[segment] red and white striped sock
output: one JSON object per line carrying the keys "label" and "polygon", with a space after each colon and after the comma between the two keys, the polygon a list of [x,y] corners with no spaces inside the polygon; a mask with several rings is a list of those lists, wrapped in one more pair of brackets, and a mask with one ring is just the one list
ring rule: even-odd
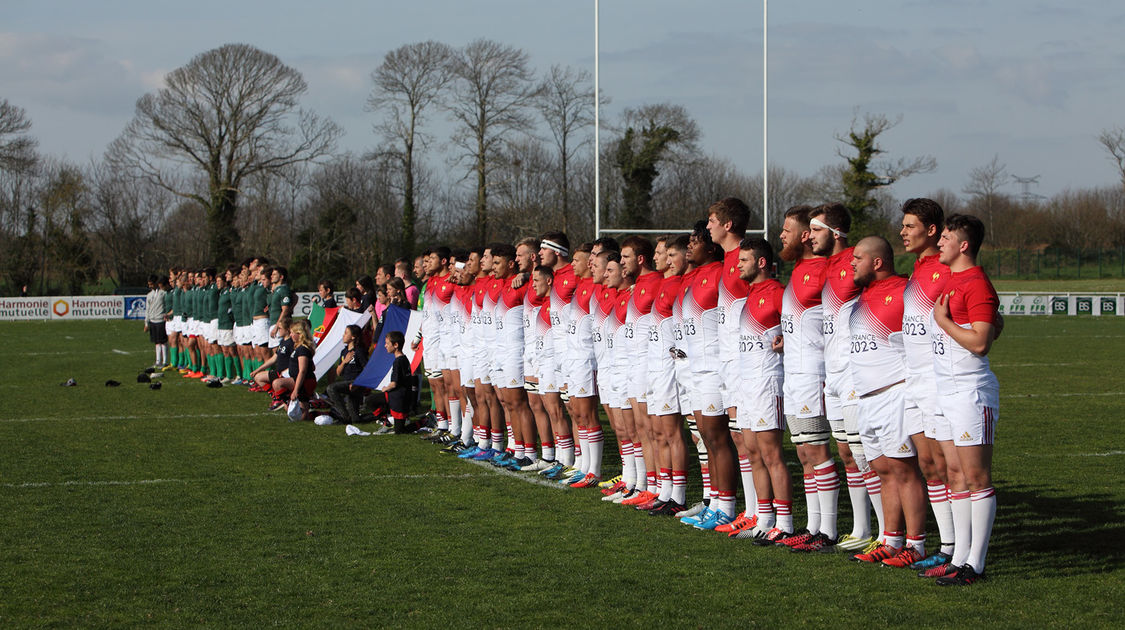
{"label": "red and white striped sock", "polygon": [[776,516],[776,522],[775,527],[784,532],[795,532],[792,513],[792,501],[787,501],[774,499],[773,504],[774,512]]}
{"label": "red and white striped sock", "polygon": [[575,460],[574,441],[571,435],[559,436],[557,443],[558,453],[557,457],[559,463],[568,466],[572,466]]}
{"label": "red and white striped sock", "polygon": [[476,426],[474,429],[474,436],[476,439],[477,446],[482,450],[486,449],[490,447],[489,434],[488,428],[481,426]]}
{"label": "red and white striped sock", "polygon": [[709,469],[706,465],[701,467],[701,472],[703,487],[703,492],[704,500],[709,504],[712,495],[712,491],[710,481]]}
{"label": "red and white striped sock", "polygon": [[868,470],[863,473],[864,481],[867,489],[867,493],[873,509],[876,515],[878,531],[882,532],[885,530],[881,496],[881,482],[874,470]]}
{"label": "red and white striped sock", "polygon": [[867,490],[863,475],[857,467],[845,467],[846,482],[848,487],[848,492],[853,514],[853,529],[850,536],[859,539],[864,539],[869,537],[871,533],[870,524],[870,504],[868,499]]}
{"label": "red and white striped sock", "polygon": [[644,459],[643,444],[634,440],[633,445],[634,463],[636,471],[636,484],[637,490],[643,492],[647,490],[648,486],[646,472],[646,467]]}
{"label": "red and white striped sock", "polygon": [[770,499],[757,499],[756,515],[758,519],[757,523],[757,527],[767,532],[775,526],[776,520],[773,503]]}
{"label": "red and white striped sock", "polygon": [[890,532],[884,531],[883,535],[884,537],[883,544],[896,549],[902,549],[904,542],[904,535],[902,531],[898,531]]}
{"label": "red and white striped sock", "polygon": [[748,517],[754,516],[757,506],[757,497],[752,474],[753,470],[751,460],[746,456],[739,456],[739,466],[742,485],[746,502],[745,513]]}
{"label": "red and white striped sock", "polygon": [[576,462],[575,466],[584,472],[588,472],[589,465],[587,460],[589,456],[589,445],[588,440],[589,428],[580,426],[578,430],[578,441],[576,444]]}
{"label": "red and white striped sock", "polygon": [[668,468],[659,468],[659,492],[658,499],[663,502],[667,502],[671,499],[672,493],[672,471]]}
{"label": "red and white striped sock", "polygon": [[552,461],[556,458],[555,451],[555,442],[543,442],[541,445],[543,459],[548,461]]}
{"label": "red and white striped sock", "polygon": [[592,474],[599,478],[602,476],[602,461],[604,445],[604,435],[602,429],[599,427],[595,429],[587,429],[587,447],[585,458],[587,466],[587,473]]}
{"label": "red and white striped sock", "polygon": [[735,515],[735,493],[728,491],[716,491],[713,495],[711,506],[709,506],[712,510],[724,512],[729,517],[733,519]]}
{"label": "red and white striped sock", "polygon": [[673,470],[671,473],[671,483],[672,487],[670,499],[682,505],[686,504],[686,472],[681,470]]}
{"label": "red and white striped sock", "polygon": [[622,480],[626,487],[631,490],[636,487],[636,474],[635,459],[633,451],[633,444],[629,441],[621,441],[621,450],[623,457]]}
{"label": "red and white striped sock", "polygon": [[942,553],[951,554],[954,546],[954,525],[951,507],[948,497],[949,492],[946,484],[940,480],[929,480],[927,484],[928,495],[931,507],[934,514],[939,533],[940,549]]}
{"label": "red and white striped sock", "polygon": [[972,545],[966,562],[979,573],[983,573],[985,569],[985,561],[997,506],[996,494],[993,486],[971,493]]}
{"label": "red and white striped sock", "polygon": [[491,448],[494,450],[499,451],[503,450],[505,445],[504,432],[493,430],[491,433]]}
{"label": "red and white striped sock", "polygon": [[837,506],[840,483],[840,479],[833,460],[830,459],[814,467],[820,511],[820,520],[819,531],[833,540],[837,538]]}
{"label": "red and white striped sock", "polygon": [[811,533],[819,532],[820,522],[820,504],[817,492],[817,486],[815,476],[812,474],[803,475],[804,489],[807,511],[807,530]]}
{"label": "red and white striped sock", "polygon": [[661,490],[658,478],[658,474],[656,470],[646,472],[647,488],[648,492],[657,493]]}
{"label": "red and white striped sock", "polygon": [[925,533],[917,536],[906,536],[906,543],[907,547],[913,548],[923,557],[925,557]]}

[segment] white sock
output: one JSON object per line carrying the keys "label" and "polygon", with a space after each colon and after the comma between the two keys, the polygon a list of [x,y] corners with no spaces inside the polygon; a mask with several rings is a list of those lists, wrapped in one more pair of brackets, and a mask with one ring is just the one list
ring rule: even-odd
{"label": "white sock", "polygon": [[907,547],[913,548],[918,552],[921,557],[925,558],[925,535],[924,533],[918,536],[906,536],[906,543]]}
{"label": "white sock", "polygon": [[948,497],[948,488],[944,482],[939,480],[926,482],[930,504],[938,527],[941,553],[951,554],[954,546],[954,526],[951,506]]}
{"label": "white sock", "polygon": [[659,471],[659,489],[658,500],[662,502],[667,502],[671,499],[672,493],[672,473],[670,469],[662,468]]}
{"label": "white sock", "polygon": [[647,475],[647,469],[645,463],[642,445],[641,443],[634,442],[633,447],[636,475],[636,490],[643,492],[648,490]]}
{"label": "white sock", "polygon": [[622,475],[622,480],[628,489],[631,490],[635,488],[637,483],[636,476],[636,472],[635,459],[633,449],[633,444],[630,442],[622,442],[622,452],[624,460]]}
{"label": "white sock", "polygon": [[845,468],[849,498],[853,513],[853,529],[850,535],[858,539],[865,539],[871,535],[870,524],[870,505],[866,485],[862,474],[858,468]]}
{"label": "white sock", "polygon": [[587,440],[588,448],[584,451],[588,468],[587,472],[601,478],[602,474],[602,462],[604,446],[604,436],[602,428],[598,427],[597,429],[587,429]]}
{"label": "white sock", "polygon": [[461,435],[462,423],[462,415],[460,401],[459,399],[451,398],[448,401],[450,413],[450,432],[454,435]]}
{"label": "white sock", "polygon": [[950,492],[951,511],[954,522],[954,534],[955,538],[954,551],[951,562],[955,566],[959,567],[964,565],[969,555],[972,544],[973,514],[972,515],[971,494],[968,490],[961,492]]}
{"label": "white sock", "polygon": [[807,530],[811,533],[815,533],[820,531],[820,505],[815,476],[811,474],[803,476],[804,484],[804,489],[807,511]]}
{"label": "white sock", "polygon": [[672,500],[682,505],[686,505],[686,472],[673,470],[671,478],[672,487],[671,496]]}
{"label": "white sock", "polygon": [[757,497],[752,474],[752,464],[747,456],[739,456],[739,464],[746,505],[745,512],[746,517],[749,518],[756,514],[757,508]]}
{"label": "white sock", "polygon": [[557,451],[556,456],[558,462],[566,466],[573,466],[575,461],[575,454],[573,436],[563,436],[558,439],[557,444]]}
{"label": "white sock", "polygon": [[575,455],[575,462],[574,466],[585,473],[588,472],[587,456],[589,449],[588,436],[590,429],[581,427],[579,429],[579,439]]}
{"label": "white sock", "polygon": [[795,532],[794,527],[792,513],[792,501],[785,501],[773,500],[774,512],[776,516],[776,523],[775,527],[784,532]]}
{"label": "white sock", "polygon": [[863,474],[869,500],[876,515],[878,529],[876,530],[881,534],[885,529],[881,497],[881,482],[876,473],[872,470],[868,469]]}
{"label": "white sock", "polygon": [[833,460],[830,459],[814,467],[820,511],[820,523],[818,531],[833,539],[837,538],[837,508],[840,480]]}
{"label": "white sock", "polygon": [[985,561],[997,506],[997,502],[994,488],[990,487],[982,490],[972,492],[970,497],[972,526],[971,547],[966,562],[978,573],[983,573],[985,569]]}

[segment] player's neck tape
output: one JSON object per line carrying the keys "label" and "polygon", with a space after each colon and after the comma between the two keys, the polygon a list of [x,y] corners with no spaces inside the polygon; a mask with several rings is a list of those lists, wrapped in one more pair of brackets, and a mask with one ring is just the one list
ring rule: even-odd
{"label": "player's neck tape", "polygon": [[561,245],[550,240],[541,240],[541,247],[554,251],[563,257],[567,257],[569,254],[568,248],[564,247]]}
{"label": "player's neck tape", "polygon": [[837,237],[842,239],[848,237],[847,233],[835,228],[829,226],[818,218],[814,218],[810,220],[810,225],[826,229],[833,233]]}

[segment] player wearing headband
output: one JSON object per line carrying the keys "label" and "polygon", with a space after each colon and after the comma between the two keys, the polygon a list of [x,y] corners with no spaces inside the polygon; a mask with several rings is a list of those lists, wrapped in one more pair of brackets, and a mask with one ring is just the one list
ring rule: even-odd
{"label": "player wearing headband", "polygon": [[[573,299],[578,286],[578,279],[574,267],[570,262],[569,240],[563,232],[551,231],[541,236],[538,254],[540,263],[551,269],[548,318],[549,331],[544,339],[545,347],[542,355],[540,391],[545,409],[550,419],[553,435],[541,435],[545,445],[550,441],[553,448],[566,449],[565,460],[573,463],[573,447],[574,439],[571,423],[564,415],[561,391],[566,388],[569,343],[567,333],[573,321]],[[549,466],[536,466],[540,470],[550,469]]]}

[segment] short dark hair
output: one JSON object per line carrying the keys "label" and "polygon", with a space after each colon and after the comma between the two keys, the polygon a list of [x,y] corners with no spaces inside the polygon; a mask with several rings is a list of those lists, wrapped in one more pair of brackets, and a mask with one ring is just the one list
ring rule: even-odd
{"label": "short dark hair", "polygon": [[612,237],[602,237],[597,239],[592,243],[592,247],[600,245],[603,250],[608,250],[619,251],[620,247],[617,240]]}
{"label": "short dark hair", "polygon": [[362,340],[362,328],[355,324],[350,324],[345,327],[345,331],[346,330],[352,333],[354,339],[358,341]]}
{"label": "short dark hair", "polygon": [[551,241],[561,246],[569,251],[570,249],[570,242],[566,234],[560,231],[548,231],[540,237],[539,241],[547,240]]}
{"label": "short dark hair", "polygon": [[597,256],[602,257],[608,262],[613,262],[620,263],[620,252],[616,250],[610,249],[603,249]]}
{"label": "short dark hair", "polygon": [[385,339],[391,342],[396,348],[401,349],[405,344],[405,339],[404,335],[401,331],[391,330],[386,333]]}
{"label": "short dark hair", "polygon": [[682,234],[677,236],[676,236],[671,240],[667,242],[666,247],[674,248],[682,252],[687,252],[690,242],[690,236],[686,234]]}
{"label": "short dark hair", "polygon": [[454,261],[465,262],[468,260],[469,254],[469,250],[462,248],[456,248],[451,251],[450,256]]}
{"label": "short dark hair", "polygon": [[272,269],[280,275],[283,281],[287,281],[289,279],[289,275],[287,270],[288,269],[282,266],[277,266]]}
{"label": "short dark hair", "polygon": [[393,263],[386,263],[381,265],[376,269],[382,270],[385,275],[390,276],[394,276],[395,268]]}
{"label": "short dark hair", "polygon": [[851,228],[851,218],[846,208],[841,203],[827,203],[818,206],[812,209],[809,214],[809,219],[816,217],[823,217],[822,221],[830,227],[841,231],[845,233],[849,232]]}
{"label": "short dark hair", "polygon": [[593,244],[592,242],[584,242],[575,248],[574,253],[580,252],[587,253],[592,252]]}
{"label": "short dark hair", "polygon": [[720,223],[731,222],[730,232],[740,237],[744,235],[749,221],[749,208],[743,201],[735,197],[728,197],[714,203],[709,208],[708,215],[715,215]]}
{"label": "short dark hair", "polygon": [[554,275],[554,271],[553,268],[545,265],[537,265],[534,270],[535,273],[543,275],[553,279]]}
{"label": "short dark hair", "polygon": [[901,210],[904,215],[909,214],[915,216],[922,222],[925,227],[936,226],[941,227],[944,223],[944,212],[941,206],[934,200],[927,198],[912,198],[904,202]]}
{"label": "short dark hair", "polygon": [[756,261],[758,258],[766,258],[767,262],[767,268],[771,270],[775,262],[775,255],[771,244],[764,238],[757,236],[744,237],[740,243],[740,249],[744,251],[751,251]]}
{"label": "short dark hair", "polygon": [[440,246],[433,248],[432,253],[436,253],[440,260],[448,261],[450,257],[450,249],[445,246]]}
{"label": "short dark hair", "polygon": [[506,258],[509,260],[514,260],[516,256],[516,250],[514,246],[506,243],[494,243],[489,248],[493,257],[499,257]]}
{"label": "short dark hair", "polygon": [[944,224],[945,230],[954,231],[960,233],[961,238],[969,243],[971,255],[975,258],[980,250],[985,234],[985,228],[983,222],[978,218],[974,216],[965,214],[954,214],[947,217]]}
{"label": "short dark hair", "polygon": [[632,235],[623,240],[621,244],[622,249],[627,247],[633,250],[634,255],[643,257],[644,262],[643,266],[646,268],[652,268],[652,261],[654,254],[654,244],[648,239],[638,235]]}
{"label": "short dark hair", "polygon": [[361,275],[356,281],[357,284],[360,285],[365,293],[374,293],[375,285],[373,280],[370,276],[366,275]]}
{"label": "short dark hair", "polygon": [[362,299],[363,294],[359,289],[353,286],[348,288],[345,292],[345,299],[353,299],[358,301]]}
{"label": "short dark hair", "polygon": [[319,281],[318,286],[321,286],[329,290],[329,292],[335,293],[335,286],[333,281],[328,279],[323,279]]}
{"label": "short dark hair", "polygon": [[158,284],[159,280],[159,277],[155,274],[149,274],[147,282],[151,284]]}

